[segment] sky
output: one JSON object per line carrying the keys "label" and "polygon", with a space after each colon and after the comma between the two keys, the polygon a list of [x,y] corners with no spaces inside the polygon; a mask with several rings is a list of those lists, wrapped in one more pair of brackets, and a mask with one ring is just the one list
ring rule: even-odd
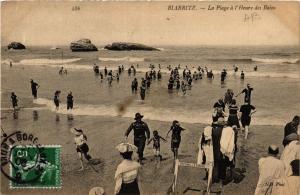
{"label": "sky", "polygon": [[[149,45],[300,45],[300,2],[259,2],[184,2],[71,2],[1,2],[1,37],[2,45],[6,45],[13,41],[21,42],[26,45],[48,45],[52,46],[67,45],[82,38],[89,38],[95,45],[103,45],[118,41],[143,43]],[[272,5],[275,10],[226,10],[216,9],[217,4],[223,7],[256,6]],[[167,10],[170,5],[176,6],[181,5],[195,6],[197,10]],[[72,11],[73,6],[79,6],[80,10]]]}

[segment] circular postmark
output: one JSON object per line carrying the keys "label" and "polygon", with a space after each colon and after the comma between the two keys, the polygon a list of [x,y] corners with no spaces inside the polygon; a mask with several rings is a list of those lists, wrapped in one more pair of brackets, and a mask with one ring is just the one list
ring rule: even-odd
{"label": "circular postmark", "polygon": [[8,135],[4,133],[1,138],[1,171],[4,176],[13,182],[18,184],[22,184],[31,182],[35,181],[39,179],[43,172],[39,166],[41,161],[43,161],[43,149],[38,142],[38,138],[32,134],[27,133],[22,131],[17,131]]}

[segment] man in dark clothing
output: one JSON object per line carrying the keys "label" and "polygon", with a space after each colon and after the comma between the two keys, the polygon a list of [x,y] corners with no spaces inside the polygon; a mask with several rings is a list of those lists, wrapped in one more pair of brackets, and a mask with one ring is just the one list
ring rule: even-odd
{"label": "man in dark clothing", "polygon": [[18,106],[18,102],[17,104],[18,100],[17,97],[13,91],[11,94],[11,100],[14,111]]}
{"label": "man in dark clothing", "polygon": [[300,120],[300,117],[297,115],[296,115],[291,122],[287,123],[284,129],[284,138],[289,135],[293,133],[296,133],[297,134],[299,124]]}
{"label": "man in dark clothing", "polygon": [[245,102],[245,104],[241,106],[240,110],[241,114],[241,122],[242,126],[245,130],[245,138],[246,140],[248,135],[250,123],[251,122],[251,118],[252,114],[256,112],[255,107],[251,105],[247,102]]}
{"label": "man in dark clothing", "polygon": [[244,102],[249,102],[247,103],[251,104],[251,92],[255,89],[251,88],[250,84],[247,84],[247,86],[244,90],[243,88],[243,91],[236,95],[236,97],[243,93],[245,94],[244,98]]}
{"label": "man in dark clothing", "polygon": [[161,80],[162,76],[160,70],[157,72],[157,76],[158,80]]}
{"label": "man in dark clothing", "polygon": [[223,71],[221,73],[221,82],[224,82],[226,77],[227,73],[225,69],[223,69]]}
{"label": "man in dark clothing", "polygon": [[118,66],[118,73],[121,74],[122,70],[120,66]]}
{"label": "man in dark clothing", "polygon": [[223,128],[225,124],[224,118],[219,118],[217,124],[213,126],[212,132],[213,150],[214,158],[213,177],[212,181],[213,183],[217,183],[221,180],[225,180],[226,174],[226,167],[224,159],[222,154],[220,150],[220,142],[222,134]]}
{"label": "man in dark clothing", "polygon": [[105,66],[104,71],[105,78],[107,76],[108,72],[107,68]]}
{"label": "man in dark clothing", "polygon": [[244,80],[245,79],[245,75],[243,71],[241,71],[241,77],[240,75],[241,80]]}
{"label": "man in dark clothing", "polygon": [[176,120],[174,120],[170,129],[168,132],[166,137],[168,137],[169,132],[172,131],[171,148],[172,151],[174,155],[174,156],[175,161],[178,157],[178,149],[180,145],[181,139],[181,131],[184,131],[185,129],[181,127],[178,121]]}
{"label": "man in dark clothing", "polygon": [[39,87],[40,86],[31,79],[30,83],[31,81],[31,86],[32,94],[35,100],[36,98],[37,100],[37,90]]}
{"label": "man in dark clothing", "polygon": [[133,79],[135,80],[133,80],[131,85],[132,91],[132,93],[136,93],[137,91],[138,86],[138,82],[136,78]]}
{"label": "man in dark clothing", "polygon": [[139,148],[137,152],[139,157],[139,161],[141,164],[143,159],[143,154],[146,140],[147,138],[147,142],[149,142],[150,134],[150,132],[147,124],[141,120],[143,117],[144,116],[139,113],[136,113],[135,116],[135,122],[132,123],[129,127],[125,133],[125,140],[127,140],[127,138],[131,131],[132,129],[134,132],[134,145]]}
{"label": "man in dark clothing", "polygon": [[73,109],[73,98],[71,90],[67,97],[67,110],[72,109]]}
{"label": "man in dark clothing", "polygon": [[146,86],[146,81],[143,77],[142,80],[140,90],[140,95],[142,100],[146,99],[145,98]]}
{"label": "man in dark clothing", "polygon": [[258,68],[257,65],[254,67],[254,71],[257,71]]}
{"label": "man in dark clothing", "polygon": [[60,99],[59,101],[59,96],[61,92],[62,91],[57,90],[54,95],[54,99],[53,100],[56,107],[57,112],[59,109]]}

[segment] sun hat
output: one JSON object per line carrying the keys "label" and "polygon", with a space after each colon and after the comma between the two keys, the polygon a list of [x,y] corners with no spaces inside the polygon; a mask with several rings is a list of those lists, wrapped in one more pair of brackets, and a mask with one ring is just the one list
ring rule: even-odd
{"label": "sun hat", "polygon": [[81,135],[83,133],[82,129],[72,128],[70,129],[71,133],[72,133],[76,135]]}
{"label": "sun hat", "polygon": [[295,133],[292,133],[288,135],[284,138],[284,141],[289,142],[297,140],[299,140],[299,135]]}
{"label": "sun hat", "polygon": [[143,118],[144,116],[139,113],[136,113],[135,116],[134,120],[135,118],[135,120]]}
{"label": "sun hat", "polygon": [[103,188],[104,187],[94,187],[89,191],[89,195],[103,195],[105,192]]}
{"label": "sun hat", "polygon": [[224,118],[223,117],[219,117],[217,123],[217,124],[221,125],[225,125],[225,123],[226,123]]}
{"label": "sun hat", "polygon": [[129,143],[121,143],[117,145],[116,148],[120,153],[133,152],[137,151],[137,147]]}
{"label": "sun hat", "polygon": [[277,155],[279,152],[279,147],[273,144],[269,146],[268,150],[269,154]]}

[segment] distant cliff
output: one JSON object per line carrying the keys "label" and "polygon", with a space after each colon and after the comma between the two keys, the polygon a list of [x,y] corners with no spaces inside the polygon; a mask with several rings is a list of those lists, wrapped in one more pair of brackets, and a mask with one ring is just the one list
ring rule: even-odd
{"label": "distant cliff", "polygon": [[26,49],[26,48],[22,43],[16,42],[12,42],[7,46],[9,50],[10,49],[18,49],[16,50]]}
{"label": "distant cliff", "polygon": [[110,50],[124,51],[135,50],[140,50],[155,51],[159,51],[159,49],[151,47],[141,44],[135,43],[119,42],[115,42],[109,45],[107,45],[103,48]]}
{"label": "distant cliff", "polygon": [[97,47],[93,44],[92,45],[91,40],[87,39],[81,39],[75,42],[71,42],[70,47],[70,49],[74,52],[83,52],[94,51],[98,51]]}

